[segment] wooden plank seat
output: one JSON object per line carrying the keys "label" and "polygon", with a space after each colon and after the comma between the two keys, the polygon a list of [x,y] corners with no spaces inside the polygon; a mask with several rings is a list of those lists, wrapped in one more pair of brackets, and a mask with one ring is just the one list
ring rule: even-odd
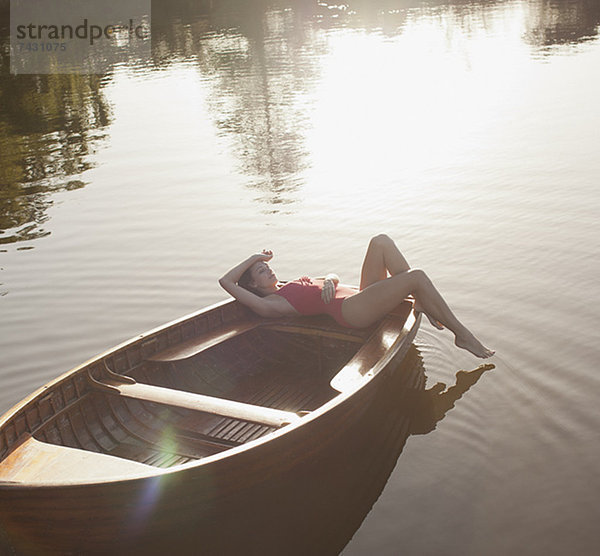
{"label": "wooden plank seat", "polygon": [[118,457],[65,446],[46,443],[30,437],[15,450],[0,462],[0,474],[2,481],[11,482],[20,482],[41,484],[55,482],[59,480],[66,482],[95,481],[122,476],[130,477],[147,475],[149,471],[155,471],[153,467]]}
{"label": "wooden plank seat", "polygon": [[235,336],[240,335],[253,329],[260,325],[260,321],[256,320],[250,320],[248,321],[239,321],[227,326],[212,330],[200,336],[178,344],[162,351],[148,358],[148,361],[164,362],[181,360],[190,358],[202,352]]}
{"label": "wooden plank seat", "polygon": [[113,373],[106,365],[106,376],[99,380],[95,378],[88,372],[88,378],[91,384],[95,388],[112,394],[134,399],[151,402],[208,413],[261,424],[277,428],[296,422],[301,418],[301,414],[210,396],[136,382],[133,378]]}

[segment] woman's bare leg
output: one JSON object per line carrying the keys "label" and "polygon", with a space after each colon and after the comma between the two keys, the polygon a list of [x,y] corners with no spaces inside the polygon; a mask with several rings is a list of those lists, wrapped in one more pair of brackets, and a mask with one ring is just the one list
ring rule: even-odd
{"label": "woman's bare leg", "polygon": [[391,238],[384,234],[380,234],[371,238],[362,266],[361,272],[360,291],[378,281],[386,279],[388,273],[393,276],[409,270],[410,266]]}
{"label": "woman's bare leg", "polygon": [[490,357],[494,352],[488,349],[458,320],[426,274],[422,270],[412,269],[376,282],[353,296],[346,298],[342,307],[342,313],[344,317],[351,325],[361,327],[368,326],[389,312],[405,298],[409,295],[413,295],[416,302],[426,314],[446,327],[455,334],[455,345],[483,358]]}
{"label": "woman's bare leg", "polygon": [[[410,270],[410,265],[400,251],[393,240],[385,234],[380,234],[371,238],[362,266],[361,273],[360,290],[363,290],[376,282],[386,279],[388,275],[394,276]],[[416,301],[415,308],[418,312],[423,312],[435,328],[440,329],[444,328],[440,322],[430,316],[420,304]]]}

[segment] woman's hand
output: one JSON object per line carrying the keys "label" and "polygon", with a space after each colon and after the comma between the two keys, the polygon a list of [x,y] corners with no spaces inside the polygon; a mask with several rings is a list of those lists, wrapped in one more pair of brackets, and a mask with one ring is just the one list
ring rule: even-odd
{"label": "woman's hand", "polygon": [[336,288],[339,282],[339,278],[335,273],[330,273],[325,276],[322,291],[321,297],[323,301],[327,304],[331,302],[335,295]]}
{"label": "woman's hand", "polygon": [[330,278],[326,278],[323,284],[321,296],[322,300],[327,304],[330,303],[335,296],[336,286],[336,282]]}
{"label": "woman's hand", "polygon": [[270,250],[262,249],[264,250],[260,253],[253,255],[253,258],[257,261],[266,261],[264,262],[271,260],[273,257],[273,252]]}
{"label": "woman's hand", "polygon": [[255,263],[263,261],[264,262],[269,261],[273,256],[273,251],[264,249],[262,252],[250,256],[244,261],[240,263],[231,269],[223,276],[219,280],[219,284],[230,294],[237,298],[235,293],[238,287],[237,283],[240,279],[244,272],[254,265]]}

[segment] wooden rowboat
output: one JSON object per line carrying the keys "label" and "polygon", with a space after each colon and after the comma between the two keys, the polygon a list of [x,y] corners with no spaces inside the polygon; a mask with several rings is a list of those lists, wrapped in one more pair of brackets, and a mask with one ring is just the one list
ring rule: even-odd
{"label": "wooden rowboat", "polygon": [[0,418],[0,548],[31,554],[108,553],[158,553],[166,549],[192,553],[235,553],[242,542],[246,553],[273,553],[283,550],[294,516],[305,515],[320,500],[310,496],[316,474],[337,492],[350,484],[344,473],[333,471],[332,457],[340,458],[351,468],[371,431],[365,434],[365,416],[373,410],[399,368],[416,333],[420,321],[408,300],[374,326],[358,330],[342,328],[327,316],[278,319],[262,319],[232,299],[200,311],[135,338],[49,382]]}

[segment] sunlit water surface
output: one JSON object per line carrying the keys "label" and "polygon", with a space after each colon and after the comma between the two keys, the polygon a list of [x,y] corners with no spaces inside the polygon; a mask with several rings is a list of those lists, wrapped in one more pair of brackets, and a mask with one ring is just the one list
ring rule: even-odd
{"label": "sunlit water surface", "polygon": [[[1,212],[0,255],[0,410],[4,410],[53,377],[129,337],[224,298],[216,279],[236,262],[265,247],[275,250],[273,265],[281,278],[336,271],[344,282],[356,283],[368,237],[381,231],[394,237],[412,265],[426,269],[462,320],[496,351],[496,369],[485,374],[429,434],[410,437],[381,497],[346,548],[345,554],[595,554],[598,546],[600,432],[598,354],[599,249],[600,5],[586,0],[404,2],[400,0],[338,4],[291,2],[214,2],[191,6],[179,1],[153,7],[153,62],[116,66],[108,75],[61,79],[8,76],[5,55],[0,83]],[[451,335],[424,324],[417,338],[429,384],[454,382],[457,369],[472,369],[480,362],[453,347]]]}

